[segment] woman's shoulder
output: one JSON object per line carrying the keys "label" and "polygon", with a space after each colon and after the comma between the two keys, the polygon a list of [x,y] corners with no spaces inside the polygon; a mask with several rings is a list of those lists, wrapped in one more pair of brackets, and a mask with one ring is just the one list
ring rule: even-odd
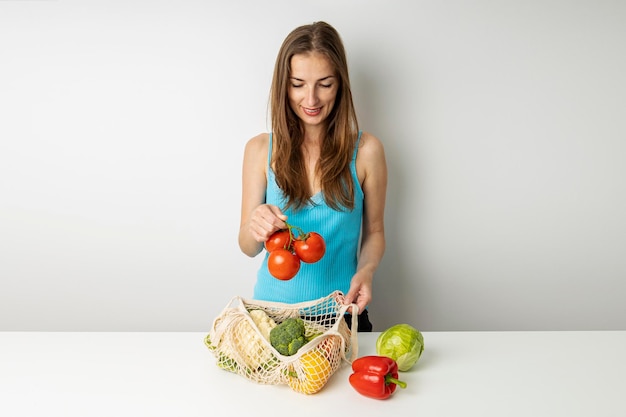
{"label": "woman's shoulder", "polygon": [[269,133],[261,133],[249,139],[246,144],[246,150],[254,153],[263,151],[264,149],[266,154],[267,153],[269,141]]}
{"label": "woman's shoulder", "polygon": [[368,189],[372,187],[378,190],[380,183],[375,179],[381,179],[386,178],[386,160],[384,148],[382,141],[372,134],[366,132],[362,132],[356,162],[357,174],[365,193],[366,181],[369,178],[375,178],[366,182],[373,185],[367,185]]}
{"label": "woman's shoulder", "polygon": [[372,134],[363,130],[361,133],[361,138],[359,144],[359,148],[358,152],[371,155],[373,153],[375,154],[383,151],[384,147],[382,142],[379,138]]}

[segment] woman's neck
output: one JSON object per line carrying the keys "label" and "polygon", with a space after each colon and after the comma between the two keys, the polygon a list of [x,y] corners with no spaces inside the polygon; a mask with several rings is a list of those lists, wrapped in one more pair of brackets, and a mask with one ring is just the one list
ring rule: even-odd
{"label": "woman's neck", "polygon": [[325,131],[324,127],[320,126],[305,126],[303,140],[305,146],[318,146],[321,142],[323,138],[323,134]]}

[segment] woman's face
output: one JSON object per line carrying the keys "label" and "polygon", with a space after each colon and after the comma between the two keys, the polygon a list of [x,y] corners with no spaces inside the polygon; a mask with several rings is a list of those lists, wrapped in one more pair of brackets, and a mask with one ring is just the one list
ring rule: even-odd
{"label": "woman's face", "polygon": [[339,82],[332,65],[327,56],[314,52],[312,53],[294,55],[291,59],[291,77],[289,81],[288,95],[290,106],[306,126],[317,126],[323,123],[331,112],[335,103]]}

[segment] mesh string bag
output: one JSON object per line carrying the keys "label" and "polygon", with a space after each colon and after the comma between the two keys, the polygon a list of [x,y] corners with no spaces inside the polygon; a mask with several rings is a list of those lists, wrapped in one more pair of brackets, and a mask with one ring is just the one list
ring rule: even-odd
{"label": "mesh string bag", "polygon": [[[262,384],[287,385],[295,391],[305,394],[314,394],[320,391],[339,367],[344,363],[350,363],[358,356],[357,325],[357,305],[343,305],[343,293],[336,291],[317,300],[294,304],[271,302],[234,297],[214,320],[204,342],[216,359],[217,366],[223,369],[240,375],[249,380]],[[290,318],[298,318],[302,320],[305,332],[304,345],[291,355],[283,355],[271,345],[269,338],[269,328],[277,325]],[[346,311],[352,306],[352,331],[343,318]],[[264,313],[254,317],[258,309]],[[263,325],[258,320],[259,316],[263,317]]]}

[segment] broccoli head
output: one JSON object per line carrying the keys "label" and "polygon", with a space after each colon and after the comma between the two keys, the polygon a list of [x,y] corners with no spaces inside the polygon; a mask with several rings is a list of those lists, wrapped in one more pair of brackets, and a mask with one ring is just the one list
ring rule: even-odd
{"label": "broccoli head", "polygon": [[281,354],[287,356],[293,355],[306,343],[305,334],[305,327],[302,319],[293,317],[286,319],[275,327],[270,332],[270,344]]}

